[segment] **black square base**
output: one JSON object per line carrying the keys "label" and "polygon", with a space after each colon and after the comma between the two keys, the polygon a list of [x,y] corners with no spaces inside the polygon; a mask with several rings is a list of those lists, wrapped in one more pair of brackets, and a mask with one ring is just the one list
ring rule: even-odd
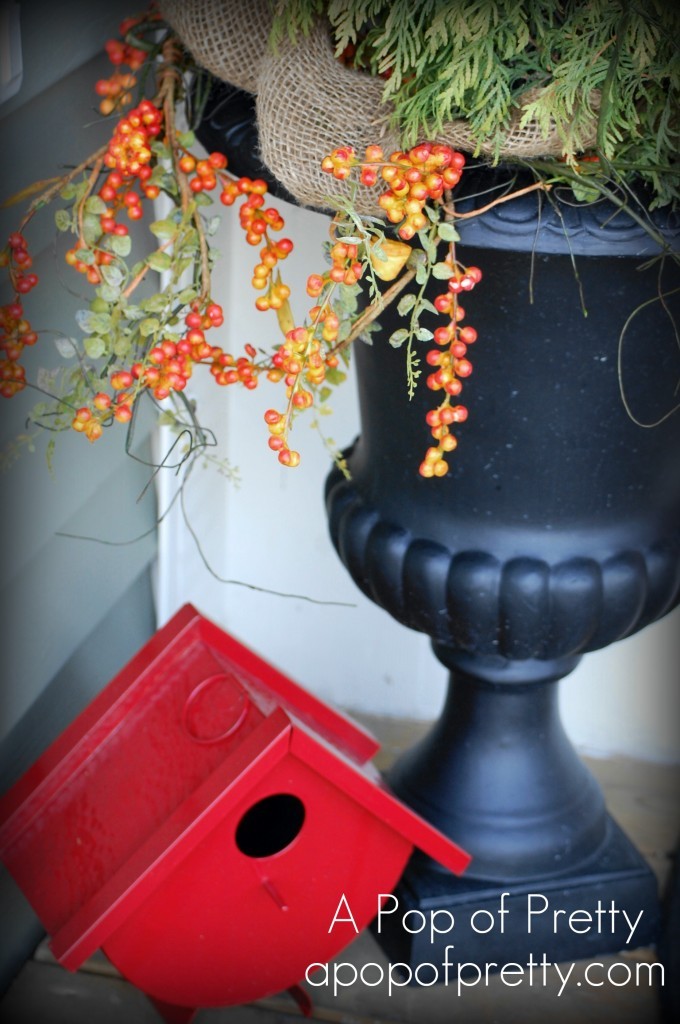
{"label": "black square base", "polygon": [[414,976],[419,964],[436,964],[440,981],[458,976],[460,965],[476,965],[495,974],[509,964],[548,963],[584,959],[653,944],[658,937],[660,914],[657,879],[636,848],[614,822],[608,818],[607,837],[595,856],[577,872],[544,879],[506,884],[462,878],[435,869],[421,854],[414,854],[393,896],[387,899],[380,915],[372,924],[373,934],[391,962],[408,965]]}

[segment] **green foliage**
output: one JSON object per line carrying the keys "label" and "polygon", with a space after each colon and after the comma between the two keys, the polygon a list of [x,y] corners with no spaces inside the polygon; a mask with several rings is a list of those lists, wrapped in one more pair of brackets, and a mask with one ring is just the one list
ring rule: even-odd
{"label": "green foliage", "polygon": [[536,120],[545,134],[556,123],[568,162],[581,152],[589,123],[598,118],[597,150],[608,165],[624,175],[638,174],[654,187],[658,206],[678,199],[677,154],[680,147],[680,63],[678,56],[680,9],[670,0],[503,0],[330,0],[326,5],[317,0],[272,1],[276,12],[274,39],[308,30],[314,18],[324,11],[331,23],[338,55],[350,45],[356,47],[355,62],[386,78],[383,99],[394,104],[394,122],[407,146],[421,137],[434,138],[447,121],[465,118],[478,145],[492,145],[497,158],[516,103],[530,90],[539,90],[526,107],[523,121]]}

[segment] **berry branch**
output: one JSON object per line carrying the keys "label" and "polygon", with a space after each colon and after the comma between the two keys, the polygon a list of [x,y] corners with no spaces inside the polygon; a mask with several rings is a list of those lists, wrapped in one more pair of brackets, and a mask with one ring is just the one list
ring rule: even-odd
{"label": "berry branch", "polygon": [[[264,412],[269,444],[283,466],[295,467],[301,460],[290,439],[298,414],[324,402],[345,376],[341,365],[354,341],[373,330],[382,311],[393,302],[405,325],[392,333],[389,344],[406,352],[407,393],[411,398],[421,375],[420,345],[428,342],[426,387],[438,395],[438,403],[425,417],[433,440],[418,470],[424,478],[447,474],[446,458],[458,445],[450,427],[467,419],[466,407],[454,403],[473,369],[466,352],[478,335],[472,326],[461,326],[466,314],[458,299],[481,281],[480,268],[464,266],[456,255],[455,220],[473,215],[456,211],[452,196],[463,172],[464,156],[447,146],[426,142],[386,156],[377,144],[368,147],[362,160],[350,147],[339,147],[322,160],[322,169],[355,189],[382,185],[376,212],[386,219],[359,217],[349,196],[332,222],[325,269],[308,275],[306,289],[312,304],[300,321],[293,314],[290,288],[282,278],[281,265],[293,249],[293,241],[280,235],[286,225],[277,208],[269,206],[266,182],[232,175],[222,153],[195,154],[193,133],[177,129],[176,108],[183,101],[186,58],[172,33],[153,15],[126,21],[121,28],[126,38],[105,44],[116,71],[96,84],[102,113],[115,119],[108,143],[39,194],[0,256],[0,264],[8,269],[14,296],[0,311],[0,396],[11,397],[29,385],[20,356],[39,338],[24,315],[22,299],[38,282],[23,232],[36,212],[59,198],[63,205],[55,212],[56,229],[77,239],[65,254],[66,261],[95,290],[89,305],[75,317],[84,337],[75,350],[77,366],[65,368],[51,406],[41,403],[33,420],[52,429],[73,429],[94,443],[114,423],[130,424],[143,395],[160,404],[164,421],[184,430],[185,387],[197,367],[206,367],[218,385],[256,389],[262,378],[283,388],[282,402]],[[281,338],[268,352],[246,341],[239,356],[208,340],[208,333],[224,325],[223,309],[212,297],[213,253],[209,242],[218,219],[205,216],[215,190],[223,207],[237,206],[246,243],[260,251],[252,276],[258,312],[274,311]],[[127,222],[141,221],[161,193],[169,201],[170,213],[147,224],[155,245],[150,253],[135,254]],[[166,288],[139,299],[139,287],[152,270],[165,274]],[[154,96],[133,98],[137,73],[153,69]],[[357,303],[361,282],[369,280],[372,300],[364,310]],[[475,214],[536,188],[550,188],[542,182],[494,201]],[[446,289],[432,301],[426,297],[431,280],[440,280]],[[423,323],[423,315],[445,317],[433,331]],[[154,42],[141,49],[145,31]]]}

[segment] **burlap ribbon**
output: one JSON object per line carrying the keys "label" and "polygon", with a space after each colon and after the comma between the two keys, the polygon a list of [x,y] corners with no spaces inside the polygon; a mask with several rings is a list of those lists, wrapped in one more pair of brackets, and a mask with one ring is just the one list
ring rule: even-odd
{"label": "burlap ribbon", "polygon": [[[257,118],[262,160],[302,205],[327,206],[327,195],[347,195],[347,188],[320,170],[321,159],[338,146],[352,146],[361,155],[369,144],[380,144],[387,154],[401,146],[398,134],[389,124],[392,106],[381,102],[385,82],[365,72],[346,67],[336,59],[328,28],[324,23],[317,24],[308,37],[299,35],[296,43],[285,37],[274,51],[269,45],[272,17],[268,1],[264,0],[166,0],[162,0],[161,10],[195,60],[219,78],[257,95]],[[535,99],[537,92],[528,91],[512,117],[499,153],[489,144],[478,146],[465,119],[447,123],[437,140],[465,152],[478,152],[484,156],[525,158],[562,155],[564,143],[554,124],[546,133],[535,120],[522,126],[523,106]],[[377,213],[373,197],[364,189],[355,206],[359,213]],[[581,141],[584,149],[595,144],[596,122]]]}

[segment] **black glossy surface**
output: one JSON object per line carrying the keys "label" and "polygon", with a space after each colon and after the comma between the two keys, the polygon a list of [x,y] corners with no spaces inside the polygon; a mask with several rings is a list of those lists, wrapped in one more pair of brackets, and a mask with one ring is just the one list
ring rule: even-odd
{"label": "black glossy surface", "polygon": [[[348,458],[352,480],[331,473],[326,494],[334,543],[359,587],[400,621],[459,651],[516,659],[566,657],[602,647],[642,627],[668,610],[678,600],[680,536],[680,415],[675,414],[653,429],[643,429],[630,419],[619,389],[619,362],[628,405],[640,419],[652,423],[675,406],[680,357],[670,321],[660,304],[645,307],[629,324],[620,354],[619,339],[630,313],[656,293],[656,271],[640,272],[635,258],[582,258],[578,264],[589,316],[582,316],[571,260],[562,255],[541,256],[535,269],[533,306],[525,295],[532,269],[529,255],[459,248],[461,258],[484,268],[484,280],[465,300],[466,320],[478,329],[479,339],[468,351],[475,369],[461,396],[471,415],[455,430],[460,446],[449,458],[450,471],[444,479],[423,480],[416,469],[430,441],[425,415],[437,397],[422,384],[412,402],[407,400],[403,352],[385,343],[398,321],[390,309],[381,318],[383,329],[372,346],[356,344],[362,431]],[[678,283],[668,271],[663,281],[668,291]],[[677,295],[667,302],[678,314]],[[437,281],[430,298],[443,288]]]}

